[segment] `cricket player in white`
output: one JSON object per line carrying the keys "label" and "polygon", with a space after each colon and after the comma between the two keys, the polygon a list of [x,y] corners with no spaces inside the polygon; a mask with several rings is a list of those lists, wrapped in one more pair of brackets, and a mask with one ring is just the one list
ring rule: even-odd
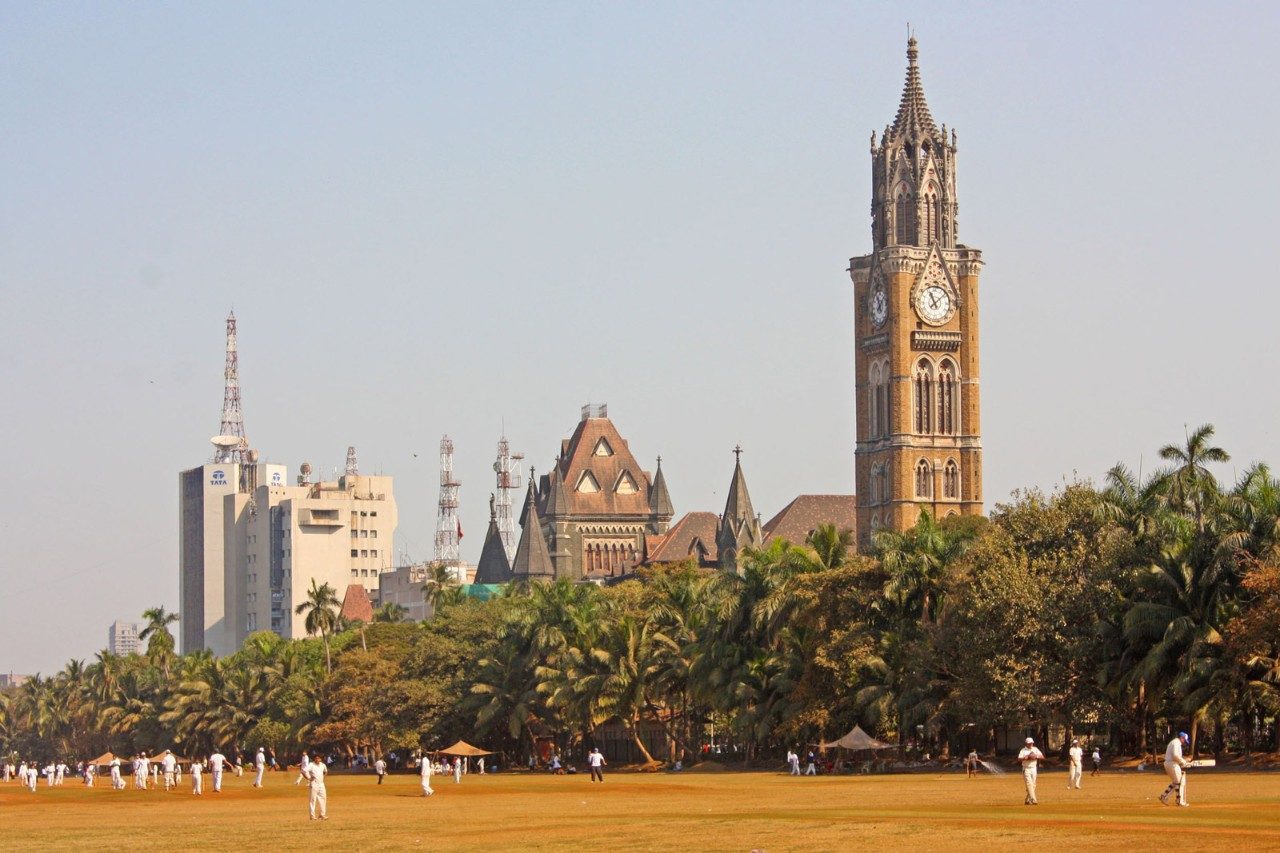
{"label": "cricket player in white", "polygon": [[203,791],[202,772],[202,762],[198,759],[191,761],[190,769],[192,780],[192,791],[193,795],[202,795]]}
{"label": "cricket player in white", "polygon": [[420,761],[420,773],[423,796],[429,797],[435,793],[430,784],[433,769],[431,760],[429,756],[423,755]]}
{"label": "cricket player in white", "polygon": [[227,762],[226,756],[219,752],[215,751],[209,758],[209,762],[213,779],[213,791],[220,794],[221,790],[224,764]]}
{"label": "cricket player in white", "polygon": [[118,790],[124,789],[125,785],[121,772],[121,762],[118,757],[114,757],[110,763],[110,771],[111,781],[113,789]]}
{"label": "cricket player in white", "polygon": [[460,784],[463,771],[463,760],[461,756],[455,756],[453,770],[455,781],[455,783]]}
{"label": "cricket player in white", "polygon": [[308,780],[307,771],[310,761],[307,753],[303,751],[300,762],[300,772],[299,776],[295,781],[295,787],[303,782]]}
{"label": "cricket player in white", "polygon": [[1074,788],[1080,790],[1083,772],[1083,750],[1079,745],[1078,739],[1073,739],[1072,744],[1068,752],[1069,760],[1069,768],[1068,789]]}
{"label": "cricket player in white", "polygon": [[327,767],[322,760],[317,759],[309,764],[306,772],[309,782],[309,812],[311,820],[327,820],[327,793],[324,780],[327,772]]}
{"label": "cricket player in white", "polygon": [[1029,737],[1025,740],[1025,746],[1019,753],[1018,758],[1022,766],[1026,792],[1025,805],[1038,805],[1036,792],[1038,761],[1044,759],[1044,755],[1034,744],[1034,739]]}
{"label": "cricket player in white", "polygon": [[1171,781],[1159,798],[1162,804],[1169,805],[1169,797],[1176,792],[1178,806],[1187,807],[1185,792],[1186,786],[1185,768],[1190,766],[1190,762],[1183,757],[1183,743],[1189,743],[1189,735],[1185,732],[1181,732],[1170,741],[1167,747],[1164,760],[1164,767]]}
{"label": "cricket player in white", "polygon": [[801,771],[799,765],[799,757],[797,753],[790,749],[789,748],[787,755],[787,762],[790,769],[790,775],[795,776],[801,775]]}
{"label": "cricket player in white", "polygon": [[255,767],[256,773],[253,787],[258,788],[262,788],[266,762],[265,753],[263,748],[259,747],[256,754],[255,761]]}
{"label": "cricket player in white", "polygon": [[162,760],[164,783],[165,790],[168,791],[173,789],[176,783],[175,778],[176,759],[172,752],[167,752]]}
{"label": "cricket player in white", "polygon": [[36,764],[34,762],[28,767],[27,779],[29,788],[31,792],[36,792],[39,774]]}

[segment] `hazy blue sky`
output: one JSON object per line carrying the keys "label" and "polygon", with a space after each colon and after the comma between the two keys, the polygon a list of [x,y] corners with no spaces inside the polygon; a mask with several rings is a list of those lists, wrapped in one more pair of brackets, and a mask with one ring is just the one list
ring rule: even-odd
{"label": "hazy blue sky", "polygon": [[677,512],[721,509],[738,441],[755,504],[767,517],[797,493],[853,491],[852,298],[846,260],[869,249],[869,136],[892,119],[902,86],[906,21],[917,27],[926,92],[935,118],[959,130],[960,239],[985,251],[982,302],[983,421],[988,505],[1020,487],[1098,476],[1119,459],[1152,467],[1156,447],[1209,420],[1240,467],[1277,454],[1277,171],[1280,11],[1276,3],[726,3],[308,4],[4,4],[0,9],[0,378],[8,461],[0,514],[0,671],[50,671],[105,646],[107,625],[158,604],[177,609],[177,471],[205,461],[221,410],[223,319],[232,306],[240,319],[241,370],[247,435],[269,460],[331,471],[356,444],[363,470],[395,474],[401,521],[395,547],[415,559],[429,558],[435,519],[436,447],[442,432],[456,439],[466,558],[479,556],[499,431],[545,471],[586,401],[603,401],[641,461],[661,453]]}

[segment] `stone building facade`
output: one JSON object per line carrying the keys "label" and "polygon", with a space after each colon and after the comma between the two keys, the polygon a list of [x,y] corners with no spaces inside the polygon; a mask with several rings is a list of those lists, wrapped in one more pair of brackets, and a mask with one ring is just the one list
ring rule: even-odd
{"label": "stone building facade", "polygon": [[923,508],[938,517],[983,513],[979,367],[978,287],[982,252],[957,241],[956,133],[935,124],[926,102],[919,71],[915,38],[908,42],[908,69],[898,113],[879,141],[871,134],[873,252],[851,259],[849,271],[854,285],[857,442],[855,461],[859,548],[868,549],[873,531],[882,528],[901,530],[913,526]]}

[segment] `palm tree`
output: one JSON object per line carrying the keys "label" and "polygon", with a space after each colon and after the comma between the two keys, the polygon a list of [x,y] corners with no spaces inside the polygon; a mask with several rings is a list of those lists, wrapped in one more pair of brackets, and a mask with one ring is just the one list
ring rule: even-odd
{"label": "palm tree", "polygon": [[423,590],[424,598],[430,608],[433,615],[448,605],[457,602],[457,593],[461,591],[457,576],[457,569],[442,562],[433,562],[428,567],[428,575],[424,583]]}
{"label": "palm tree", "polygon": [[406,608],[395,602],[387,602],[375,610],[373,616],[373,622],[398,623],[405,621],[407,614]]}
{"label": "palm tree", "polygon": [[309,635],[320,634],[325,649],[326,673],[332,673],[332,667],[329,634],[334,631],[338,623],[338,609],[341,605],[333,588],[327,583],[320,585],[312,577],[311,586],[307,593],[306,599],[295,608],[295,613],[299,615],[306,614],[304,626]]}
{"label": "palm tree", "polygon": [[807,536],[806,542],[815,552],[822,567],[826,569],[836,568],[844,564],[849,555],[854,552],[855,538],[853,532],[849,530],[839,531],[835,524],[821,524]]}
{"label": "palm tree", "polygon": [[900,617],[905,618],[908,612],[918,609],[920,623],[926,625],[933,621],[940,610],[947,583],[947,569],[967,548],[967,540],[953,534],[939,524],[927,510],[923,510],[915,526],[903,531],[884,530],[875,535],[874,544],[889,578],[884,591],[885,598],[897,604]]}
{"label": "palm tree", "polygon": [[1169,499],[1174,508],[1182,511],[1191,510],[1198,531],[1203,532],[1206,504],[1218,491],[1216,480],[1206,466],[1210,463],[1224,463],[1230,460],[1230,455],[1220,447],[1209,445],[1216,429],[1210,424],[1204,424],[1187,436],[1185,448],[1170,443],[1159,450],[1161,458],[1175,463],[1175,468],[1169,475]]}
{"label": "palm tree", "polygon": [[149,623],[138,635],[140,641],[149,639],[147,655],[154,662],[161,662],[166,681],[170,676],[169,661],[175,651],[175,641],[167,626],[178,622],[180,617],[178,613],[167,613],[163,605],[143,611],[142,617]]}

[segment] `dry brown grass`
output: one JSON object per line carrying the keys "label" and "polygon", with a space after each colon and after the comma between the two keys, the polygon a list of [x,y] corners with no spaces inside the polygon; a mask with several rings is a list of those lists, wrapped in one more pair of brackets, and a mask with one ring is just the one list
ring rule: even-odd
{"label": "dry brown grass", "polygon": [[30,794],[13,783],[0,786],[0,846],[150,849],[328,849],[535,850],[540,849],[745,851],[832,850],[866,846],[884,849],[1026,848],[1047,843],[1076,846],[1097,843],[1128,850],[1280,849],[1280,773],[1192,772],[1188,792],[1192,808],[1162,807],[1155,799],[1165,785],[1163,773],[1114,772],[1086,780],[1083,791],[1066,791],[1064,773],[1043,774],[1040,783],[1040,807],[1024,807],[1020,774],[966,780],[963,773],[909,776],[796,778],[770,773],[652,774],[610,772],[604,785],[590,783],[586,774],[559,777],[513,773],[466,777],[461,786],[444,777],[435,777],[436,797],[420,798],[416,777],[396,774],[379,787],[371,775],[330,777],[330,821],[308,822],[305,790],[291,784],[297,773],[271,773],[263,791],[251,789],[249,777],[229,780],[221,794],[195,798],[188,793],[113,791],[101,784],[90,791],[75,783]]}

